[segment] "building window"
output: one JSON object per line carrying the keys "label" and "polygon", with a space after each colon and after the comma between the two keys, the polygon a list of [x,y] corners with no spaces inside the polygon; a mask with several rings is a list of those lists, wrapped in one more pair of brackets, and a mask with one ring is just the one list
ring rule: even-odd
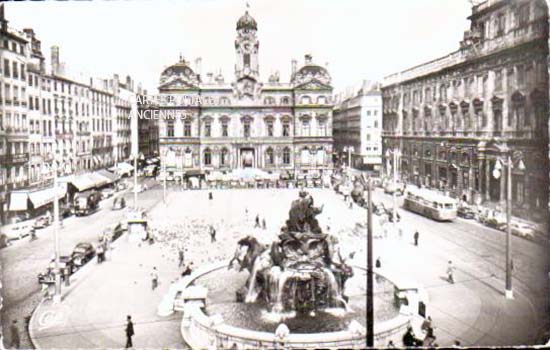
{"label": "building window", "polygon": [[225,120],[223,123],[222,121],[222,135],[223,137],[227,137],[228,135],[228,124]]}
{"label": "building window", "polygon": [[250,65],[250,54],[244,54],[243,58],[244,64],[245,67],[249,67]]}
{"label": "building window", "polygon": [[526,25],[528,23],[529,19],[529,5],[530,4],[526,3],[519,6],[517,14],[517,21],[518,27],[522,27]]}
{"label": "building window", "polygon": [[168,120],[167,123],[167,136],[170,137],[174,137],[174,121],[172,120]]}
{"label": "building window", "polygon": [[205,137],[211,137],[211,124],[210,122],[206,122],[204,127],[205,129],[204,128]]}
{"label": "building window", "polygon": [[319,96],[317,99],[317,104],[326,104],[327,101],[325,96]]}
{"label": "building window", "polygon": [[376,119],[374,122],[374,128],[378,128],[378,122]]}
{"label": "building window", "polygon": [[186,137],[190,137],[191,135],[191,122],[189,121],[185,121],[184,124],[184,136]]}
{"label": "building window", "polygon": [[268,121],[267,124],[267,135],[270,137],[274,136],[274,125],[273,121]]}
{"label": "building window", "polygon": [[498,109],[496,110],[494,110],[494,123],[495,131],[501,131],[502,129],[502,110]]}
{"label": "building window", "polygon": [[204,150],[204,165],[209,166],[210,166],[212,162],[212,158],[210,149],[208,148]]}
{"label": "building window", "polygon": [[371,136],[372,135],[368,134],[366,136],[366,141],[371,141]]}
{"label": "building window", "polygon": [[269,165],[273,165],[274,163],[274,153],[272,148],[268,148],[266,151],[266,164]]}
{"label": "building window", "polygon": [[283,97],[281,100],[281,104],[288,105],[286,104],[290,104],[290,102],[289,97]]}
{"label": "building window", "polygon": [[525,82],[525,70],[524,66],[521,65],[516,67],[516,71],[517,83],[520,87],[524,86]]}
{"label": "building window", "polygon": [[318,127],[318,135],[316,136],[327,136],[327,133],[326,120],[319,120],[317,121]]}
{"label": "building window", "polygon": [[301,99],[301,104],[311,104],[311,98],[308,96],[302,96]]}
{"label": "building window", "polygon": [[229,155],[228,154],[228,150],[225,148],[224,147],[221,151],[220,162],[222,166],[227,166],[228,164],[228,159]]}
{"label": "building window", "polygon": [[245,121],[243,124],[243,133],[244,137],[250,137],[251,133],[250,126],[250,121]]}
{"label": "building window", "polygon": [[502,88],[502,70],[499,70],[495,72],[495,78],[494,89],[498,91],[500,91]]}
{"label": "building window", "polygon": [[504,35],[505,31],[505,17],[504,13],[502,13],[498,15],[495,21],[496,21],[496,37]]}
{"label": "building window", "polygon": [[284,123],[283,121],[283,136],[287,137],[290,136],[290,126],[289,122],[285,121]]}
{"label": "building window", "polygon": [[287,147],[285,147],[283,151],[283,164],[285,165],[289,165],[290,163],[290,149]]}
{"label": "building window", "polygon": [[311,133],[310,126],[310,121],[308,120],[303,120],[302,123],[302,136],[310,136],[310,131]]}

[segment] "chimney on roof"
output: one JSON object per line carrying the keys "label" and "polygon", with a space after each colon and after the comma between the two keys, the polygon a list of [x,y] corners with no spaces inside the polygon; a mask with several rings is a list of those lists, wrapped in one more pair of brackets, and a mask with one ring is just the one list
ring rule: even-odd
{"label": "chimney on roof", "polygon": [[52,46],[51,49],[51,62],[52,74],[55,75],[59,74],[60,67],[59,52],[59,47],[57,46]]}
{"label": "chimney on roof", "polygon": [[0,26],[2,31],[7,31],[7,26],[8,22],[5,18],[5,12],[4,5],[2,2],[0,5]]}

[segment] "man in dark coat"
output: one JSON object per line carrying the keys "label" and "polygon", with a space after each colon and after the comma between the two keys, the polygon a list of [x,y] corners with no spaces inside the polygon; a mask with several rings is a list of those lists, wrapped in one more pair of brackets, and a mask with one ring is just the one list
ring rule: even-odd
{"label": "man in dark coat", "polygon": [[134,329],[130,314],[127,317],[127,323],[125,331],[127,340],[125,348],[129,348],[133,347],[132,341],[132,337],[134,334]]}
{"label": "man in dark coat", "polygon": [[417,246],[418,246],[419,232],[417,231],[415,231],[414,236],[414,245]]}

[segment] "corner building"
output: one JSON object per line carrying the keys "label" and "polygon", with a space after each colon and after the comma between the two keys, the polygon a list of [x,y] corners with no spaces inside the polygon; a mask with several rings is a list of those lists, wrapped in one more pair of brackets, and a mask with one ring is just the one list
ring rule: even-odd
{"label": "corner building", "polygon": [[[214,170],[223,171],[239,168],[259,168],[272,173],[307,174],[319,174],[332,168],[332,131],[331,78],[326,68],[313,63],[310,55],[306,55],[304,65],[297,70],[297,61],[292,61],[292,72],[289,84],[280,82],[278,73],[271,74],[267,82],[261,82],[259,72],[259,44],[256,21],[246,12],[237,22],[237,34],[234,45],[236,58],[234,81],[227,83],[221,74],[208,74],[203,81],[200,72],[201,59],[196,59],[194,68],[184,59],[164,70],[161,75],[159,88],[160,94],[176,95],[175,102],[168,101],[157,106],[161,110],[178,110],[186,117],[159,119],[159,145],[161,158],[170,174],[201,172]],[[181,103],[181,101],[196,101],[199,97],[205,104]]]}
{"label": "corner building", "polygon": [[[500,177],[492,175],[498,159],[504,156],[502,148],[523,156],[524,168],[515,164],[512,173],[512,191],[513,213],[522,217],[543,216],[547,213],[548,197],[548,8],[544,0],[489,0],[473,6],[470,17],[471,27],[465,33],[458,50],[446,56],[387,77],[383,84],[383,155],[388,150],[400,149],[401,153],[398,169],[401,176],[406,182],[438,188],[466,201],[504,209],[506,201],[506,175],[503,170]],[[386,168],[391,168],[391,156],[383,160]]]}

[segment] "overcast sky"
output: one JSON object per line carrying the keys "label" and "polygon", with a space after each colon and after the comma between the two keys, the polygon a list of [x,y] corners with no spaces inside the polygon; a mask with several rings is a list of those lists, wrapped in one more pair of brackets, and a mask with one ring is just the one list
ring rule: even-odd
{"label": "overcast sky", "polygon": [[[234,45],[236,20],[246,11],[246,0],[119,0],[115,1],[22,2],[6,3],[6,15],[11,27],[18,29],[32,27],[42,42],[44,55],[49,58],[51,45],[60,45],[60,59],[66,62],[71,71],[80,71],[97,76],[130,75],[148,89],[150,93],[155,93],[161,71],[167,66],[176,62],[181,52],[187,60],[202,57],[203,77],[209,71],[221,70],[227,81],[233,79],[235,62]],[[314,62],[324,65],[328,61],[335,91],[341,91],[349,86],[358,86],[363,79],[379,80],[385,76],[446,54],[457,49],[464,30],[470,26],[466,18],[470,13],[472,4],[467,0],[249,0],[251,14],[258,23],[260,75],[262,80],[266,80],[271,72],[280,70],[281,81],[288,81],[292,57],[302,64],[304,53],[312,53]]]}

